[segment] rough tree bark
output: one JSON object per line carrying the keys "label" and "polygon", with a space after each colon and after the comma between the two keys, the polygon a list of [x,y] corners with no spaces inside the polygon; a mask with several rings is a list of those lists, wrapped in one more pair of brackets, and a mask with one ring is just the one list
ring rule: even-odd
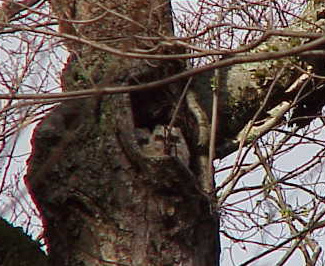
{"label": "rough tree bark", "polygon": [[[50,265],[179,265],[216,265],[216,223],[210,208],[210,200],[200,186],[196,176],[188,167],[186,151],[183,159],[179,156],[172,156],[161,143],[164,133],[155,133],[164,125],[168,125],[185,82],[180,82],[155,91],[147,91],[75,100],[61,103],[35,130],[33,151],[26,180],[29,188],[42,214],[49,251]],[[178,47],[165,48],[161,43],[165,36],[171,36],[172,32],[170,2],[165,0],[99,1],[80,1],[52,0],[51,5],[60,20],[60,31],[82,37],[94,41],[107,43],[112,47],[127,51],[154,50],[155,54],[177,53]],[[62,80],[65,91],[71,91],[111,85],[130,85],[163,78],[183,70],[185,65],[181,60],[145,60],[114,56],[80,43],[68,41],[67,45],[72,55],[65,68]],[[187,123],[194,127],[196,121],[178,120],[176,124],[186,134]],[[184,117],[186,106],[182,106],[181,111]],[[183,138],[181,133],[174,137]],[[193,154],[196,146],[192,144]],[[186,147],[179,147],[177,152]]]}

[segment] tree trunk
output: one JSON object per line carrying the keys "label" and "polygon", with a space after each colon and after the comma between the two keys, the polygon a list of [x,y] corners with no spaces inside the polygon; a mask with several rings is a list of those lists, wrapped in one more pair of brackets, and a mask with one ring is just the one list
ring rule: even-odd
{"label": "tree trunk", "polygon": [[[33,138],[34,145],[26,182],[42,215],[49,252],[50,265],[161,265],[216,265],[216,252],[218,243],[216,218],[211,208],[210,198],[199,185],[198,172],[193,170],[195,146],[186,130],[187,123],[196,128],[196,122],[178,119],[177,124],[183,133],[177,133],[179,148],[171,147],[173,153],[166,152],[162,125],[168,124],[179,98],[183,82],[156,90],[83,99],[64,101],[50,113],[36,129]],[[82,36],[92,41],[108,41],[111,47],[129,52],[138,49],[148,50],[156,47],[159,54],[177,53],[177,47],[159,48],[159,41],[144,37],[172,35],[172,31],[169,1],[72,1],[58,0],[51,3],[57,15],[62,19],[60,27],[62,32]],[[159,79],[181,71],[186,64],[178,60],[169,61],[133,59],[114,56],[80,43],[67,41],[67,45],[72,54],[62,76],[63,88],[68,91],[113,85],[127,85]],[[183,134],[190,145],[191,158],[187,158],[187,145],[183,139]],[[99,18],[92,22],[74,24],[73,21],[89,21],[94,18]],[[185,114],[187,107],[183,106],[181,110]]]}

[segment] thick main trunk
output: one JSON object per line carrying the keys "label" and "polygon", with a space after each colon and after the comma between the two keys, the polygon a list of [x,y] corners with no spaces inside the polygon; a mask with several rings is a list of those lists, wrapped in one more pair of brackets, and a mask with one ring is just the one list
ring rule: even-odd
{"label": "thick main trunk", "polygon": [[[98,265],[106,261],[113,261],[127,265],[214,265],[215,233],[215,224],[209,209],[209,203],[196,186],[195,178],[178,158],[167,156],[147,156],[134,149],[136,145],[127,124],[123,125],[126,131],[122,132],[117,129],[110,112],[101,113],[103,118],[98,124],[88,101],[81,100],[61,105],[44,121],[35,134],[34,152],[29,171],[29,183],[44,218],[46,235],[50,249],[51,265],[80,265],[81,261],[87,265]],[[123,96],[118,96],[103,100],[109,110],[115,106],[116,99]],[[60,130],[70,117],[74,117],[68,129]],[[115,118],[117,112],[112,112]],[[116,119],[122,124],[122,120]]]}
{"label": "thick main trunk", "polygon": [[[136,95],[121,94],[84,100],[74,100],[62,103],[39,125],[34,134],[34,147],[26,180],[29,188],[41,212],[45,226],[45,235],[48,242],[51,265],[105,265],[109,263],[119,265],[195,265],[208,266],[216,264],[216,220],[210,208],[211,203],[208,196],[200,189],[198,179],[189,168],[181,157],[166,155],[159,148],[159,141],[154,134],[156,128],[169,119],[173,101],[177,102],[177,84],[173,84],[157,97],[155,92]],[[67,64],[63,78],[65,89],[71,91],[99,84],[98,87],[109,84],[127,84],[161,78],[179,71],[182,64],[176,61],[168,62],[148,62],[114,57],[80,44],[68,43],[69,49],[78,55]],[[170,34],[169,1],[139,1],[133,0],[124,4],[116,4],[112,1],[101,1],[107,8],[123,14],[123,18],[115,17],[111,14],[87,25],[62,23],[61,28],[92,39],[110,39],[117,36],[121,38],[113,47],[122,49],[147,48],[158,44],[153,42],[129,37],[134,35]],[[79,1],[74,3],[63,1],[51,1],[59,16],[66,19],[85,20],[100,16],[106,10],[92,1]],[[146,31],[129,22],[125,20],[126,16],[147,27]],[[143,97],[148,97],[144,106],[135,102]],[[167,105],[171,109],[160,108]]]}

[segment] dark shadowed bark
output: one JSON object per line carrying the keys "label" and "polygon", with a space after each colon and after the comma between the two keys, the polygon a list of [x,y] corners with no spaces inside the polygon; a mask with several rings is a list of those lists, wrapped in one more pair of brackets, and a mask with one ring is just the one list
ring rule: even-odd
{"label": "dark shadowed bark", "polygon": [[19,266],[28,265],[43,266],[47,265],[47,259],[45,253],[40,251],[40,246],[34,242],[31,238],[24,233],[22,227],[12,227],[12,225],[8,223],[4,220],[0,218],[0,265],[5,266]]}

